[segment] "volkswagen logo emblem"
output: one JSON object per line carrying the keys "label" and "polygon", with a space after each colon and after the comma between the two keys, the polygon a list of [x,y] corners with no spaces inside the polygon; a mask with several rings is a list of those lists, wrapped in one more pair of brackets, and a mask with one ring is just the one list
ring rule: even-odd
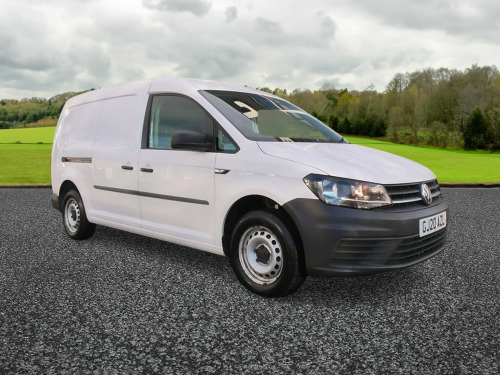
{"label": "volkswagen logo emblem", "polygon": [[432,200],[431,190],[427,184],[422,184],[420,190],[421,196],[424,203],[427,206],[431,204]]}

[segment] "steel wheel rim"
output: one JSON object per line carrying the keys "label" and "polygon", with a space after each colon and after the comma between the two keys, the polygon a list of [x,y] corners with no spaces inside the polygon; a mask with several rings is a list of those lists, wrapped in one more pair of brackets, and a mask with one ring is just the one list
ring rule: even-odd
{"label": "steel wheel rim", "polygon": [[262,226],[255,226],[246,230],[241,238],[239,246],[239,260],[245,274],[254,282],[260,285],[266,285],[271,284],[277,280],[281,274],[282,270],[282,248],[276,236],[268,229]]}
{"label": "steel wheel rim", "polygon": [[65,210],[65,223],[67,228],[71,233],[75,233],[78,230],[80,222],[80,209],[78,203],[74,198],[70,198],[66,203]]}

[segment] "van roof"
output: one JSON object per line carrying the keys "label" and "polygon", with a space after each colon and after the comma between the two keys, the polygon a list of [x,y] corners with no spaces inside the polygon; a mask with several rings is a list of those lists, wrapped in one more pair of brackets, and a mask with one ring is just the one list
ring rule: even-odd
{"label": "van roof", "polygon": [[166,93],[173,92],[187,95],[191,95],[200,90],[215,90],[234,91],[263,94],[269,96],[273,95],[247,87],[236,86],[213,81],[189,78],[154,78],[152,79],[146,79],[105,87],[87,92],[69,99],[67,106],[72,107],[88,103],[117,97],[155,93]]}

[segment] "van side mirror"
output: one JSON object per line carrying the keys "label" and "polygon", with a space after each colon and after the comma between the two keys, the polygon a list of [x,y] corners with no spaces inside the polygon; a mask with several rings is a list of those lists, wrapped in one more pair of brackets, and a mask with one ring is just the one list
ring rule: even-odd
{"label": "van side mirror", "polygon": [[172,135],[171,144],[172,149],[186,150],[201,151],[211,151],[213,148],[213,144],[209,140],[207,134],[201,132],[182,130],[176,132]]}

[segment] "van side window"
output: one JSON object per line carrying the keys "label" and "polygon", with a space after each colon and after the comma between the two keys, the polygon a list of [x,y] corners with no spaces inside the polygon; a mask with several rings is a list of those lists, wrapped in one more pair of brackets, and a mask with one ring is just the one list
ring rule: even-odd
{"label": "van side window", "polygon": [[171,149],[171,142],[172,136],[176,131],[183,130],[187,130],[201,132],[208,135],[209,139],[213,139],[213,121],[199,105],[194,101],[186,97],[171,95],[153,96],[151,111],[149,134],[149,148],[164,149]]}
{"label": "van side window", "polygon": [[238,151],[238,147],[236,145],[232,140],[222,128],[222,127],[218,126],[217,135],[217,151],[219,152],[230,153],[234,153]]}

